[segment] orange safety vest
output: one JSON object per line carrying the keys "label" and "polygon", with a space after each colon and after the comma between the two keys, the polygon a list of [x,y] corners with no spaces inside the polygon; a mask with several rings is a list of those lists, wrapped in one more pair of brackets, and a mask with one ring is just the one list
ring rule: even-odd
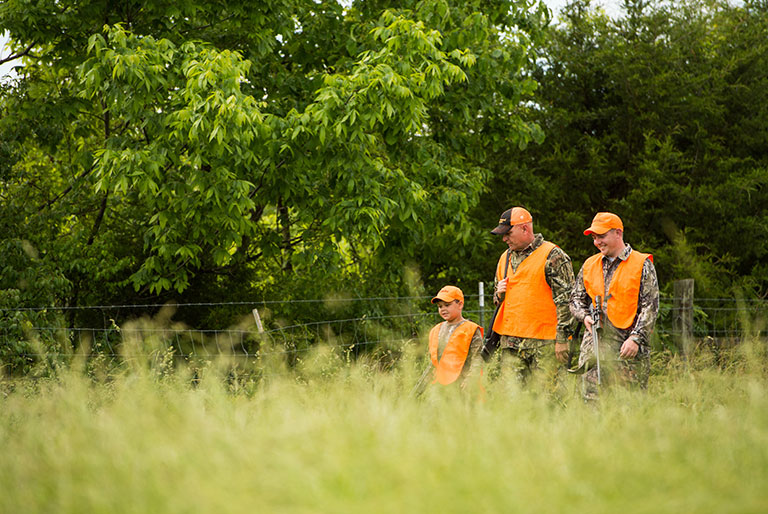
{"label": "orange safety vest", "polygon": [[446,322],[441,323],[433,327],[429,334],[429,351],[432,363],[436,369],[436,376],[435,381],[443,385],[447,385],[456,381],[462,370],[468,354],[473,336],[478,328],[483,331],[482,327],[469,320],[465,321],[455,328],[438,361],[438,339],[440,327]]}
{"label": "orange safety vest", "polygon": [[[556,245],[546,240],[519,264],[516,270],[508,269],[507,280],[507,288],[504,300],[496,316],[493,329],[497,334],[526,338],[552,340],[556,338],[557,310],[552,297],[552,290],[546,280],[545,269],[547,258]],[[497,266],[497,279],[502,279],[506,255],[506,251],[501,257]]]}
{"label": "orange safety vest", "polygon": [[586,260],[583,266],[583,277],[585,289],[594,306],[596,296],[603,296],[606,309],[607,317],[616,328],[626,329],[633,325],[637,313],[643,265],[646,259],[654,260],[652,255],[638,252],[633,250],[627,258],[619,263],[614,273],[607,292],[605,289],[603,269],[603,254],[596,254]]}

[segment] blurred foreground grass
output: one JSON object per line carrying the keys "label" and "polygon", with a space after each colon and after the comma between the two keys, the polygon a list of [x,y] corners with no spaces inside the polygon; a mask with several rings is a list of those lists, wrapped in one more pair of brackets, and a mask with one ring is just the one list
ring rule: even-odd
{"label": "blurred foreground grass", "polygon": [[749,513],[768,512],[768,385],[764,352],[746,344],[730,366],[713,366],[705,360],[684,363],[674,359],[656,370],[647,393],[616,390],[605,393],[598,407],[580,402],[575,381],[565,404],[552,402],[535,387],[524,390],[501,378],[488,385],[486,400],[481,403],[454,392],[430,390],[418,400],[409,395],[421,364],[408,356],[386,373],[363,361],[353,365],[324,349],[302,363],[297,373],[276,373],[256,384],[233,381],[226,362],[210,365],[194,381],[189,371],[140,364],[97,379],[80,369],[60,372],[56,379],[0,383],[0,513],[79,513],[276,512],[280,513],[473,512],[654,512]]}

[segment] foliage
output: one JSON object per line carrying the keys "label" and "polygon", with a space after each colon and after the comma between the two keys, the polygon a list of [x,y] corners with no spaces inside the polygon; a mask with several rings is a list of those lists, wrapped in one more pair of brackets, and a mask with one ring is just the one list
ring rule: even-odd
{"label": "foliage", "polygon": [[100,2],[6,2],[0,9],[0,29],[10,30],[14,50],[25,55],[19,81],[0,98],[5,156],[2,185],[4,238],[28,241],[68,284],[57,292],[56,302],[69,305],[147,298],[236,298],[276,294],[306,296],[301,284],[317,284],[320,291],[362,281],[368,290],[402,291],[403,264],[426,255],[422,267],[434,267],[427,249],[467,244],[472,233],[466,214],[477,202],[488,172],[482,167],[481,126],[499,119],[519,147],[542,137],[539,128],[520,119],[520,103],[535,90],[535,82],[519,74],[527,53],[546,22],[546,10],[527,1],[354,3],[347,8],[334,1],[294,0],[251,8],[234,2],[128,3],[114,10]]}
{"label": "foliage", "polygon": [[[0,243],[0,252],[3,256],[3,262],[0,266],[0,367],[2,371],[16,374],[31,373],[40,360],[41,348],[47,348],[53,354],[52,359],[57,362],[62,360],[60,354],[69,347],[66,338],[61,338],[57,329],[66,325],[66,319],[55,310],[39,309],[19,309],[20,305],[30,304],[45,305],[53,305],[59,291],[66,290],[69,284],[65,277],[52,264],[41,259],[29,241],[23,240],[6,239]],[[33,331],[32,327],[47,327],[42,331]]]}
{"label": "foliage", "polygon": [[[546,44],[540,48],[535,78],[541,85],[536,99],[541,105],[534,118],[547,134],[546,142],[523,153],[504,150],[496,158],[492,195],[485,201],[498,212],[511,203],[530,205],[544,232],[569,252],[577,265],[594,251],[590,241],[580,234],[595,212],[607,210],[620,214],[625,222],[626,240],[636,248],[654,253],[661,285],[671,290],[672,279],[695,277],[698,296],[730,296],[735,289],[746,288],[752,296],[764,297],[768,291],[764,266],[768,228],[766,186],[768,164],[766,112],[768,89],[765,73],[767,52],[765,32],[768,15],[763,2],[748,2],[736,6],[717,1],[656,2],[626,1],[624,17],[610,19],[586,1],[575,1],[561,13],[561,24],[553,26]],[[511,191],[503,187],[509,176],[518,187]]]}
{"label": "foliage", "polygon": [[[133,2],[9,0],[0,4],[0,29],[10,32],[12,51],[25,63],[14,83],[0,85],[0,248],[4,256],[0,288],[3,305],[15,307],[191,303],[202,305],[177,316],[189,325],[216,328],[238,324],[238,308],[210,309],[205,303],[334,298],[423,297],[452,282],[472,292],[477,281],[490,279],[502,245],[488,233],[500,212],[515,204],[532,210],[536,228],[572,256],[575,268],[595,250],[581,232],[596,211],[611,210],[623,216],[630,245],[655,254],[661,286],[670,291],[673,279],[695,277],[698,296],[768,295],[767,149],[766,4],[762,1],[687,0],[679,2],[626,0],[624,16],[611,20],[587,0],[572,1],[553,25],[544,6],[532,0],[422,0],[382,1],[282,0],[254,5],[227,1]],[[72,309],[59,316],[47,311],[2,312],[0,328],[15,343],[25,338],[23,325],[102,327],[112,318]],[[323,320],[332,309],[290,305],[270,312],[269,323]],[[346,302],[343,315],[398,315],[397,309]]]}

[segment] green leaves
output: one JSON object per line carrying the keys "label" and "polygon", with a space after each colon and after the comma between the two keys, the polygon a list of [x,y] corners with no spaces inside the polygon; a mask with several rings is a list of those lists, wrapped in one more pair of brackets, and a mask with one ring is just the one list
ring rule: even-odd
{"label": "green leaves", "polygon": [[[510,152],[505,158],[516,165],[500,166],[495,190],[514,177],[521,190],[504,194],[503,204],[527,202],[539,210],[541,225],[551,233],[562,234],[559,243],[578,262],[595,250],[580,234],[595,211],[610,210],[621,214],[627,228],[626,240],[634,246],[658,254],[657,267],[662,287],[677,278],[697,277],[697,295],[730,296],[733,284],[762,284],[753,289],[763,295],[768,282],[746,278],[766,255],[765,233],[753,220],[765,220],[765,188],[753,182],[768,160],[764,145],[754,144],[766,135],[764,116],[768,86],[765,75],[755,73],[766,65],[765,13],[701,0],[661,5],[654,2],[628,2],[628,17],[612,21],[587,6],[588,2],[574,2],[564,12],[564,24],[554,28],[536,72],[540,108],[532,113],[548,134],[544,144],[521,153]],[[726,221],[728,230],[717,230]]]}
{"label": "green leaves", "polygon": [[[518,73],[532,40],[525,29],[513,30],[516,15],[527,9],[514,2],[406,2],[398,9],[373,1],[345,6],[335,1],[287,0],[246,6],[186,0],[176,5],[115,6],[106,13],[98,2],[65,3],[40,40],[40,51],[29,62],[21,93],[5,96],[8,128],[29,127],[12,146],[13,180],[7,196],[17,198],[7,217],[21,234],[48,227],[38,242],[76,285],[73,295],[100,295],[101,284],[90,283],[89,276],[98,276],[114,296],[152,295],[208,289],[220,294],[219,284],[238,277],[232,288],[240,293],[292,280],[292,274],[314,273],[341,281],[367,275],[402,273],[401,261],[424,255],[423,266],[433,268],[432,245],[441,250],[471,236],[468,212],[476,205],[487,174],[483,157],[490,140],[528,142],[537,138],[536,127],[523,122],[516,111],[535,83]],[[40,26],[48,5],[25,11],[15,4],[0,12],[0,28],[28,19],[12,31],[15,38],[31,42],[30,26]]]}
{"label": "green leaves", "polygon": [[146,251],[155,258],[146,260],[132,276],[136,289],[148,283],[151,291],[157,293],[168,287],[182,292],[189,284],[189,271],[201,266],[204,247],[210,247],[214,264],[221,267],[229,262],[229,249],[240,245],[243,236],[252,235],[254,227],[247,221],[246,214],[256,206],[251,196],[255,186],[247,180],[258,158],[253,151],[270,132],[256,101],[240,91],[250,65],[235,52],[218,52],[204,45],[188,42],[178,48],[169,41],[127,34],[119,25],[108,29],[107,38],[91,37],[92,58],[84,63],[80,71],[84,96],[103,98],[104,109],[98,115],[127,121],[129,130],[107,134],[102,149],[96,151],[95,174],[97,188],[131,198],[152,212],[144,237]]}

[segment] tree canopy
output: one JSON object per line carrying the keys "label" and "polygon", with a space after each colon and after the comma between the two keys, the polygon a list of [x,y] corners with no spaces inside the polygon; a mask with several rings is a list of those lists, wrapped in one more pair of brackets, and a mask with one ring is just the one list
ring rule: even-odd
{"label": "tree canopy", "polygon": [[[499,210],[505,205],[526,204],[536,211],[545,233],[572,255],[576,266],[594,251],[590,240],[580,234],[596,211],[617,212],[625,222],[625,240],[635,247],[655,254],[661,285],[670,293],[673,279],[695,278],[698,295],[711,297],[730,296],[737,290],[753,298],[768,295],[768,276],[765,265],[768,249],[768,188],[768,125],[765,120],[768,107],[767,47],[768,11],[765,2],[748,2],[735,6],[724,1],[694,1],[677,2],[625,1],[625,16],[612,20],[585,1],[573,1],[562,13],[562,24],[552,26],[543,46],[537,48],[538,60],[534,77],[540,85],[535,97],[541,108],[529,111],[547,136],[544,143],[520,152],[508,145],[497,155],[490,195],[483,198]],[[504,189],[512,175],[516,190]]]}
{"label": "tree canopy", "polygon": [[768,152],[767,5],[760,1],[687,0],[679,3],[625,0],[625,16],[612,20],[585,0],[572,1],[555,24],[546,8],[532,0],[482,1],[431,0],[390,2],[375,1],[285,0],[252,4],[224,1],[132,2],[9,0],[0,4],[0,31],[10,32],[13,53],[24,62],[18,77],[0,89],[0,248],[3,252],[2,301],[10,305],[86,305],[161,300],[239,300],[263,296],[314,298],[339,290],[359,295],[399,294],[489,279],[503,245],[488,233],[501,211],[522,204],[534,214],[535,228],[572,256],[577,267],[594,249],[581,233],[596,211],[612,210],[624,218],[628,243],[655,254],[663,288],[676,278],[696,277],[700,292],[731,295],[735,286],[759,298],[768,294],[766,195]]}
{"label": "tree canopy", "polygon": [[[403,262],[416,261],[429,270],[434,254],[470,242],[473,230],[467,213],[477,202],[491,173],[482,164],[489,123],[496,146],[509,139],[519,148],[544,137],[536,124],[523,120],[524,101],[531,98],[537,84],[522,72],[526,59],[548,21],[548,10],[529,1],[463,2],[436,1],[354,2],[347,7],[336,1],[294,0],[252,6],[229,1],[143,2],[5,2],[0,8],[0,28],[10,31],[14,50],[25,56],[19,80],[3,89],[2,153],[3,247],[15,257],[6,261],[2,287],[16,289],[23,274],[35,273],[35,288],[23,289],[25,303],[83,303],[169,295],[243,296],[316,284],[313,295],[350,280],[374,276],[372,286],[402,291]],[[23,251],[33,247],[35,260]]]}

